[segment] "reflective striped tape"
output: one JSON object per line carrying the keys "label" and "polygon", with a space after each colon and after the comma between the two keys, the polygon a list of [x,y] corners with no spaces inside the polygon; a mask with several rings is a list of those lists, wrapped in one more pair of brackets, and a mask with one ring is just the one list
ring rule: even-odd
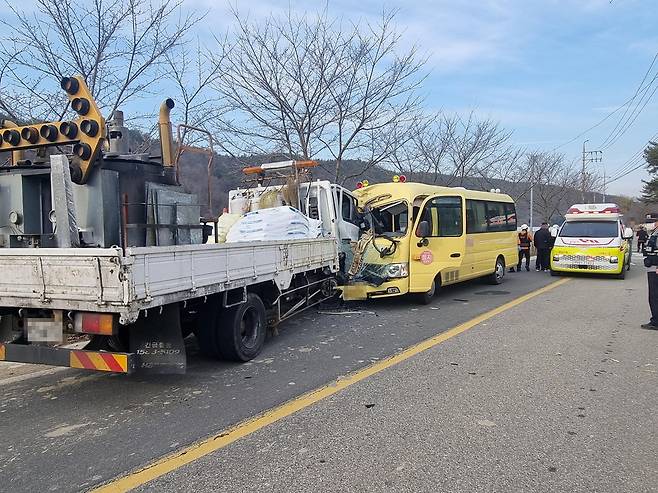
{"label": "reflective striped tape", "polygon": [[128,373],[128,356],[125,354],[120,354],[104,352],[82,351],[71,351],[70,356],[70,367],[77,368],[103,371]]}

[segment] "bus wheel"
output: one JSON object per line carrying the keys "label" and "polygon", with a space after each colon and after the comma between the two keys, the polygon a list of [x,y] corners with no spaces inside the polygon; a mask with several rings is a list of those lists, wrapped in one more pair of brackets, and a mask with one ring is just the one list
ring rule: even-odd
{"label": "bus wheel", "polygon": [[622,269],[620,273],[615,276],[618,279],[625,279],[627,270],[625,266],[622,266]]}
{"label": "bus wheel", "polygon": [[495,269],[493,273],[489,277],[490,283],[496,285],[501,284],[504,278],[505,274],[505,263],[503,257],[499,256],[496,260]]}
{"label": "bus wheel", "polygon": [[436,282],[437,281],[433,280],[430,289],[426,292],[417,294],[417,299],[420,304],[426,305],[430,304],[433,300],[435,296],[436,292]]}

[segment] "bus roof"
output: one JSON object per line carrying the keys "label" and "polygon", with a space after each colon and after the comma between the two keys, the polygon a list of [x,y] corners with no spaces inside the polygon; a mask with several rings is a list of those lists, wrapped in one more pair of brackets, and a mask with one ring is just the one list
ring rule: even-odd
{"label": "bus roof", "polygon": [[475,199],[492,201],[513,203],[513,199],[508,194],[471,190],[460,187],[450,187],[438,186],[421,183],[410,182],[400,183],[391,182],[374,184],[358,189],[353,192],[360,200],[370,200],[379,196],[385,196],[390,195],[390,197],[382,197],[382,200],[399,199],[405,199],[410,202],[412,202],[419,197],[441,194],[450,195],[458,195],[470,199]]}

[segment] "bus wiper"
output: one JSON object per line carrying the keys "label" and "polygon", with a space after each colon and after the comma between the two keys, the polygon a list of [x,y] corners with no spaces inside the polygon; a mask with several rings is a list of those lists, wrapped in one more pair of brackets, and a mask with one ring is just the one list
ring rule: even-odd
{"label": "bus wiper", "polygon": [[[375,249],[379,254],[381,258],[392,255],[396,252],[399,241],[390,237],[386,235],[375,235],[372,240],[372,244]],[[391,242],[389,246],[381,249],[377,247],[376,240],[378,238],[384,238]]]}

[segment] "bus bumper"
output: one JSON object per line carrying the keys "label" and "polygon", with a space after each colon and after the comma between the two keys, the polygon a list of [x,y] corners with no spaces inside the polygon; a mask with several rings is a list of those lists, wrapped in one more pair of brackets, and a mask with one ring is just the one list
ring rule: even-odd
{"label": "bus bumper", "polygon": [[342,296],[345,301],[354,301],[397,296],[408,293],[408,278],[403,278],[385,282],[378,286],[366,283],[354,283],[342,286]]}

